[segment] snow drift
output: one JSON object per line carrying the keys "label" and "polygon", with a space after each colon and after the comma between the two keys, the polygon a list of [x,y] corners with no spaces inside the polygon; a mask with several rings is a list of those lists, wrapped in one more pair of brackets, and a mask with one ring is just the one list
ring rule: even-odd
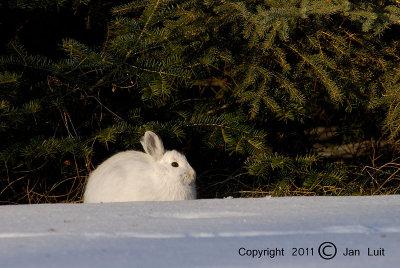
{"label": "snow drift", "polygon": [[400,260],[400,196],[374,196],[370,197],[300,197],[245,199],[218,199],[162,202],[142,202],[95,204],[52,204],[0,206],[0,267],[247,267],[251,266],[268,267],[398,267]]}

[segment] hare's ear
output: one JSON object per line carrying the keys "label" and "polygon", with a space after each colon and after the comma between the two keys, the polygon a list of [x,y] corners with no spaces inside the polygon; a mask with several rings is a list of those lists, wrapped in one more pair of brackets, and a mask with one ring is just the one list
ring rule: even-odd
{"label": "hare's ear", "polygon": [[151,131],[146,131],[144,136],[142,137],[140,141],[146,153],[153,157],[155,161],[157,161],[161,159],[164,153],[164,147],[162,141],[158,136],[158,135]]}

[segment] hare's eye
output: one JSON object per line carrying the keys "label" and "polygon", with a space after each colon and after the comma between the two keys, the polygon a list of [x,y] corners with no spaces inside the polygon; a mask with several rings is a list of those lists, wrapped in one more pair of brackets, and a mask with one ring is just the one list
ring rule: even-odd
{"label": "hare's eye", "polygon": [[179,167],[179,164],[177,162],[173,162],[172,161],[171,166],[175,167]]}

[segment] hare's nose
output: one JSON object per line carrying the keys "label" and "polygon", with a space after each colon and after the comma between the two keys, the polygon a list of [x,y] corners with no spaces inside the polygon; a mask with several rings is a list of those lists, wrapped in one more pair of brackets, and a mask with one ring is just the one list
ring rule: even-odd
{"label": "hare's nose", "polygon": [[185,180],[187,184],[191,184],[195,182],[196,178],[196,172],[193,170],[185,172]]}
{"label": "hare's nose", "polygon": [[193,169],[193,171],[189,171],[185,172],[185,176],[191,178],[195,178],[196,177],[196,173]]}
{"label": "hare's nose", "polygon": [[196,178],[196,172],[193,170],[192,169],[189,173],[189,177],[190,176],[194,178]]}

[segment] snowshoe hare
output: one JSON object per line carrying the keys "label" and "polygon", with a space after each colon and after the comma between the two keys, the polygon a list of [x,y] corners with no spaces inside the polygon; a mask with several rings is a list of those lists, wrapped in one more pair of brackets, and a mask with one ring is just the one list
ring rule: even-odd
{"label": "snowshoe hare", "polygon": [[170,151],[165,151],[162,141],[153,131],[147,131],[140,141],[146,153],[135,151],[127,151],[118,153],[106,160],[93,171],[88,179],[84,195],[84,203],[116,202],[137,201],[156,201],[179,200],[196,199],[196,190],[195,185],[196,173],[187,161],[186,157],[180,153],[174,150]]}

